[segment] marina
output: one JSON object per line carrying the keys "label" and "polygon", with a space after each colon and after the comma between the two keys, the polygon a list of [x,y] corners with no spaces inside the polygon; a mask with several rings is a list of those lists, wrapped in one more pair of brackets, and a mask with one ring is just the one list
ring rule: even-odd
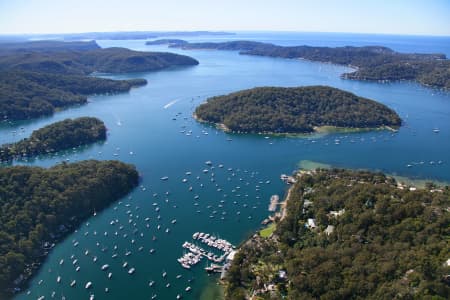
{"label": "marina", "polygon": [[221,239],[207,233],[199,232],[195,232],[192,236],[193,240],[201,243],[208,247],[219,251],[221,254],[219,255],[205,249],[193,243],[186,241],[182,244],[182,248],[183,248],[189,251],[179,258],[177,260],[184,269],[189,269],[201,262],[203,257],[212,264],[204,269],[208,272],[212,271],[219,272],[224,272],[226,268],[226,264],[222,265],[217,264],[226,262],[228,264],[234,256],[235,248],[231,243],[223,239]]}

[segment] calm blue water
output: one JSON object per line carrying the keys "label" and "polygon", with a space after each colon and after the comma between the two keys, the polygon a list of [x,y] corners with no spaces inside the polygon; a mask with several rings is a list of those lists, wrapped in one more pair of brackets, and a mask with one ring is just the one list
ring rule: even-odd
{"label": "calm blue water", "polygon": [[[297,60],[244,56],[235,52],[215,51],[188,51],[169,49],[195,57],[201,63],[197,66],[148,73],[108,76],[112,78],[147,78],[148,85],[124,94],[91,97],[89,104],[60,112],[51,117],[21,123],[0,125],[0,143],[16,141],[29,135],[35,129],[67,117],[94,116],[103,119],[109,129],[108,142],[22,163],[28,165],[51,166],[64,160],[73,161],[90,158],[101,159],[119,159],[136,165],[142,177],[142,185],[125,198],[96,216],[56,247],[32,282],[28,293],[20,294],[16,299],[34,299],[44,294],[48,300],[54,290],[56,298],[87,299],[92,292],[96,299],[150,299],[155,293],[159,299],[173,299],[180,293],[187,299],[206,298],[203,287],[214,285],[214,281],[203,272],[204,262],[191,271],[183,270],[175,260],[184,253],[181,244],[197,231],[215,233],[235,244],[239,243],[259,227],[261,220],[268,215],[267,208],[271,194],[283,195],[286,188],[279,180],[279,174],[294,171],[301,160],[312,160],[343,167],[372,169],[410,177],[450,181],[450,94],[426,88],[408,82],[385,84],[341,80],[338,75],[349,70],[345,67]],[[230,135],[194,121],[191,116],[194,108],[208,97],[256,86],[297,86],[314,84],[329,85],[380,101],[396,110],[406,123],[397,133],[383,131],[349,134],[336,134],[303,138],[265,137],[258,135]],[[280,44],[339,45],[385,45],[399,51],[449,52],[449,38],[321,34],[241,33],[224,39],[252,39]],[[147,47],[143,41],[99,41],[101,47],[121,46],[139,50],[168,51],[165,46]],[[122,265],[125,261],[137,271],[130,276]],[[99,268],[104,264],[110,264],[111,279]],[[88,291],[83,286],[90,280],[94,287]],[[213,162],[214,170],[204,163],[209,160]],[[68,285],[74,279],[78,282],[73,288]],[[161,176],[169,176],[169,181],[160,181]],[[188,293],[183,291],[188,285],[193,289]],[[156,281],[153,287],[147,286],[150,280]],[[57,275],[62,277],[61,284],[56,282]],[[441,129],[438,134],[432,132],[435,127]],[[165,270],[168,276],[165,280],[161,275]]]}

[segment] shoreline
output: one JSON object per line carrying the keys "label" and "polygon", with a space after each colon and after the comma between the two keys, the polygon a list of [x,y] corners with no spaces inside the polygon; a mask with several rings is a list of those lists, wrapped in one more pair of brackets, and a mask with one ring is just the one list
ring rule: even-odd
{"label": "shoreline", "polygon": [[226,133],[237,134],[246,134],[267,135],[285,137],[297,137],[301,138],[305,137],[310,137],[316,134],[348,133],[357,133],[375,131],[380,131],[385,130],[393,132],[398,132],[400,125],[397,129],[395,126],[389,126],[385,125],[378,127],[369,127],[365,128],[353,127],[340,127],[328,125],[318,126],[314,126],[312,132],[272,132],[268,131],[250,132],[244,132],[234,131],[229,128],[223,123],[216,123],[205,120],[198,117],[195,112],[191,115],[197,122],[212,125]]}
{"label": "shoreline", "polygon": [[399,184],[420,188],[425,188],[426,183],[430,182],[435,184],[440,187],[450,186],[450,182],[435,180],[436,179],[418,178],[413,178],[405,176],[402,176],[390,173],[383,172],[378,170],[364,169],[360,169],[340,167],[335,166],[315,161],[307,160],[301,160],[298,164],[298,170],[312,171],[318,168],[325,169],[330,169],[335,168],[352,170],[356,171],[360,170],[362,171],[377,172],[381,172],[387,176],[395,179]]}

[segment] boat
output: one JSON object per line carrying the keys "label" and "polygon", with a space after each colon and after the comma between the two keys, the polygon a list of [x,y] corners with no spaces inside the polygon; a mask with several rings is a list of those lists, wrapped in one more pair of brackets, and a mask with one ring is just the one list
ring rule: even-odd
{"label": "boat", "polygon": [[112,273],[110,273],[112,272],[108,273],[108,277],[109,279],[112,278]]}
{"label": "boat", "polygon": [[76,285],[76,280],[72,280],[74,281],[71,281],[70,286],[73,287]]}
{"label": "boat", "polygon": [[152,287],[153,286],[155,282],[153,280],[149,282],[149,286]]}
{"label": "boat", "polygon": [[62,258],[59,263],[61,266],[64,262],[64,260]]}
{"label": "boat", "polygon": [[89,299],[92,300],[96,299],[95,298],[94,294],[91,294]]}
{"label": "boat", "polygon": [[164,176],[160,178],[161,180],[165,181],[169,179],[169,177],[168,176]]}
{"label": "boat", "polygon": [[433,131],[434,133],[438,133],[441,131],[437,128],[434,128]]}
{"label": "boat", "polygon": [[103,271],[108,269],[110,267],[108,266],[110,265],[106,264],[102,266],[101,269]]}
{"label": "boat", "polygon": [[80,268],[80,266],[77,266],[75,270],[77,271],[75,272],[79,272]]}
{"label": "boat", "polygon": [[122,266],[124,268],[126,268],[128,265],[127,261],[126,263],[125,261]]}
{"label": "boat", "polygon": [[61,282],[61,278],[62,277],[58,276],[56,281],[58,282],[56,283],[60,283]]}
{"label": "boat", "polygon": [[131,268],[128,272],[128,274],[133,274],[135,272],[135,268]]}
{"label": "boat", "polygon": [[174,219],[170,222],[173,224],[175,224],[177,221],[178,220]]}
{"label": "boat", "polygon": [[191,291],[192,288],[189,286],[185,288],[186,293],[187,292]]}
{"label": "boat", "polygon": [[90,281],[86,283],[85,288],[86,289],[88,289],[92,287],[92,281],[91,283]]}
{"label": "boat", "polygon": [[167,275],[167,273],[165,270],[162,274],[162,276],[164,279]]}

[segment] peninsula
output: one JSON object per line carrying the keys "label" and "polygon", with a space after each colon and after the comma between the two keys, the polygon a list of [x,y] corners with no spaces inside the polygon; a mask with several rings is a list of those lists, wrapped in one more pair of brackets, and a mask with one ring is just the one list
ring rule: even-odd
{"label": "peninsula", "polygon": [[88,95],[128,92],[132,87],[142,86],[148,83],[145,79],[116,80],[80,75],[65,75],[42,72],[16,71],[8,71],[4,72],[0,71],[0,119],[7,120],[20,120],[36,118],[52,114],[56,111],[64,109],[71,106],[86,104]]}
{"label": "peninsula", "polygon": [[0,162],[5,161],[10,161],[16,158],[25,157],[30,157],[42,154],[46,154],[69,149],[76,147],[93,143],[98,141],[102,141],[106,139],[106,128],[103,122],[96,118],[82,117],[75,119],[68,119],[48,125],[33,132],[30,137],[15,143],[2,145],[0,148]]}
{"label": "peninsula", "polygon": [[234,258],[225,279],[226,298],[235,300],[244,299],[369,299],[391,298],[418,299],[447,299],[450,292],[449,283],[449,252],[448,248],[450,191],[448,187],[440,188],[430,184],[424,189],[405,186],[380,173],[332,169],[319,171],[302,171],[295,176],[296,181],[288,192],[284,212],[275,217],[275,231],[271,234],[256,234],[241,246]]}
{"label": "peninsula", "polygon": [[1,211],[0,232],[1,245],[0,250],[0,295],[2,299],[10,296],[14,288],[23,287],[49,253],[56,243],[74,231],[84,220],[101,211],[113,202],[124,196],[138,184],[138,174],[134,167],[117,161],[95,161],[91,160],[70,164],[62,164],[46,169],[38,167],[31,167],[19,166],[0,168],[0,207]]}
{"label": "peninsula", "polygon": [[386,47],[376,46],[352,47],[353,46],[337,47],[291,46],[280,46],[268,43],[248,41],[235,41],[215,43],[210,42],[204,43],[189,43],[183,40],[155,40],[151,44],[167,44],[171,47],[186,49],[205,49],[241,51],[240,54],[277,57],[295,59],[302,59],[350,66],[356,68],[354,72],[342,74],[342,77],[347,79],[381,81],[414,80],[426,86],[443,89],[450,89],[450,62],[444,54],[434,54],[400,53]]}
{"label": "peninsula", "polygon": [[245,133],[311,133],[319,127],[330,126],[341,128],[378,128],[387,126],[394,127],[401,125],[401,119],[393,110],[382,104],[365,98],[360,97],[348,92],[327,86],[309,86],[305,87],[288,88],[280,87],[260,87],[236,92],[226,95],[209,98],[207,102],[197,107],[195,111],[195,117],[199,120],[214,123],[226,130]]}
{"label": "peninsula", "polygon": [[94,42],[74,42],[39,41],[35,42],[13,43],[0,43],[0,118],[4,120],[20,120],[40,117],[51,114],[57,110],[72,106],[87,103],[87,95],[124,92],[128,91],[133,87],[144,85],[148,82],[144,79],[115,80],[93,77],[92,74],[101,73],[124,73],[156,71],[171,67],[197,65],[198,61],[187,56],[170,53],[132,51],[124,48],[101,48]]}

